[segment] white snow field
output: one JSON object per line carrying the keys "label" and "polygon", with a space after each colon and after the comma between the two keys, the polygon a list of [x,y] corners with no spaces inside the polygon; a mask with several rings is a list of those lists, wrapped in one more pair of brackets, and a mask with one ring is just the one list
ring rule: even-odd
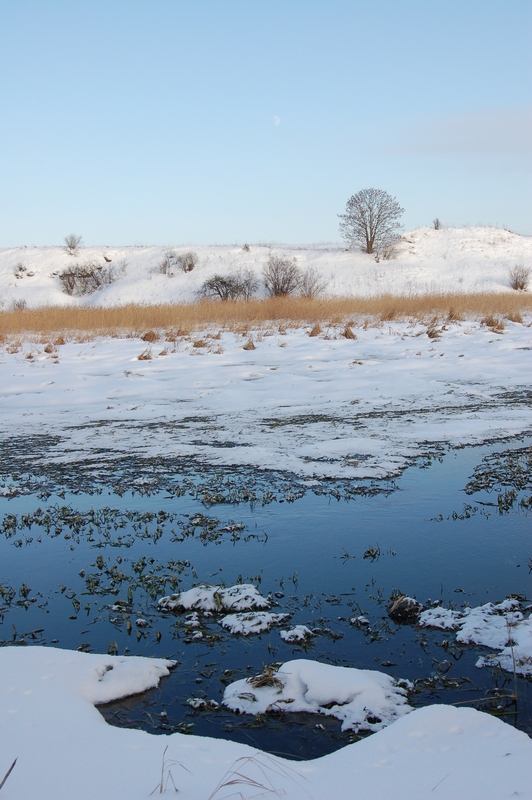
{"label": "white snow field", "polygon": [[[213,327],[173,343],[104,338],[49,346],[34,335],[0,343],[0,409],[3,437],[48,433],[61,436],[47,457],[65,461],[93,457],[95,470],[107,454],[176,455],[219,464],[292,471],[308,487],[327,477],[357,480],[397,475],[414,457],[442,443],[459,446],[528,433],[532,430],[530,395],[532,316],[519,323],[506,320],[499,333],[473,319],[440,324],[436,335],[429,336],[426,322],[395,321],[367,326],[354,321],[355,339],[345,339],[342,324],[326,326],[320,336],[308,337],[309,327],[281,329],[271,324],[243,335]],[[161,794],[192,800],[271,798],[404,800],[532,798],[532,743],[527,735],[488,715],[471,709],[436,705],[402,714],[389,710],[389,726],[354,744],[314,761],[292,763],[231,742],[174,733],[165,737],[109,726],[93,705],[156,686],[172,664],[156,659],[86,654],[45,647],[1,647],[0,652],[0,784],[16,758],[16,763],[0,790],[0,800],[143,800]],[[296,247],[181,247],[199,253],[197,269],[170,277],[157,272],[165,247],[83,248],[75,260],[58,248],[19,248],[0,251],[0,310],[25,301],[27,306],[177,302],[192,300],[206,277],[249,267],[259,274],[270,252],[297,258],[298,265],[315,267],[326,280],[329,295],[419,294],[429,292],[508,291],[508,270],[519,264],[532,267],[532,239],[492,228],[424,230],[406,234],[395,260],[376,263],[373,257],[337,246]],[[352,684],[336,678],[335,667],[304,661],[286,687],[327,706],[337,699],[339,712],[356,701]],[[119,276],[115,283],[89,296],[71,297],[63,293],[56,273],[89,259],[116,265]],[[483,610],[482,615],[427,619],[427,623],[457,628],[480,619],[483,626],[501,626],[501,617]],[[515,635],[523,659],[530,644],[529,625],[516,620]],[[194,613],[213,598],[196,593],[183,604]],[[507,638],[484,638],[509,658]],[[368,692],[381,673],[364,676]],[[225,606],[245,614],[230,595]],[[250,335],[256,349],[242,349]],[[10,496],[7,483],[0,493]]]}
{"label": "white snow field", "polygon": [[[80,247],[77,257],[69,256],[62,247],[20,247],[0,250],[0,309],[9,309],[15,301],[25,300],[30,308],[51,305],[75,306],[79,305],[120,306],[129,303],[155,304],[191,301],[205,280],[215,274],[229,275],[238,270],[252,270],[259,278],[270,254],[293,258],[302,269],[313,267],[326,284],[326,296],[355,296],[366,297],[384,294],[423,294],[437,292],[497,292],[509,290],[508,271],[517,265],[532,267],[532,238],[491,227],[422,229],[404,234],[393,260],[376,262],[375,257],[339,244],[289,246],[273,244],[248,245],[249,250],[243,249],[243,243],[231,246],[127,247]],[[72,298],[63,292],[58,273],[88,262],[114,270],[116,279],[112,284],[90,295]],[[192,250],[198,257],[198,265],[186,274],[178,267],[169,268],[170,275],[161,273],[159,268],[170,248],[179,256]]]}
{"label": "white snow field", "polygon": [[[527,735],[488,715],[471,709],[436,705],[413,711],[377,733],[325,757],[305,762],[290,762],[236,743],[175,733],[167,736],[109,726],[93,706],[155,685],[166,674],[172,662],[136,657],[113,657],[39,647],[5,647],[0,649],[0,772],[3,776],[14,760],[18,759],[2,790],[2,800],[146,800],[151,796],[176,796],[188,800],[218,800],[284,797],[293,800],[353,800],[360,797],[370,800],[431,800],[435,798],[478,800],[501,800],[532,797],[532,744]],[[330,697],[336,668],[320,664],[313,691]],[[312,675],[312,662],[307,662],[308,677]]]}

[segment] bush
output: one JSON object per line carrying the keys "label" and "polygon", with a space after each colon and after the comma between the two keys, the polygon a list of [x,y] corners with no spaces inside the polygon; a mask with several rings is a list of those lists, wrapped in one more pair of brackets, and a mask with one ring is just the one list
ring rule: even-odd
{"label": "bush", "polygon": [[199,256],[193,251],[189,251],[183,254],[178,254],[174,247],[164,251],[164,258],[157,270],[171,277],[174,275],[174,270],[179,269],[185,272],[190,272],[196,267],[199,262]]}
{"label": "bush", "polygon": [[527,291],[532,270],[521,265],[517,265],[510,269],[508,274],[510,287],[517,291]]}
{"label": "bush", "polygon": [[270,296],[285,296],[293,293],[301,287],[302,277],[301,271],[297,265],[295,259],[289,259],[271,254],[266,265],[263,270],[263,281],[265,289]]}
{"label": "bush", "polygon": [[176,263],[180,269],[181,268],[183,272],[190,272],[196,267],[199,262],[199,258],[197,254],[193,251],[189,251],[185,253],[178,256],[176,260]]}
{"label": "bush", "polygon": [[378,264],[381,260],[386,261],[397,259],[398,254],[398,248],[394,245],[389,245],[382,248],[382,249],[375,253],[375,259]]}
{"label": "bush", "polygon": [[439,230],[442,228],[442,224],[439,218],[437,216],[433,221],[433,226],[435,230]]}
{"label": "bush", "polygon": [[58,276],[63,286],[63,290],[69,295],[74,296],[80,296],[90,294],[105,286],[110,285],[116,278],[116,270],[111,266],[104,266],[95,261],[89,261],[79,265],[72,265],[67,269],[62,272]]}
{"label": "bush", "polygon": [[75,256],[79,255],[79,247],[82,241],[82,236],[74,234],[70,234],[64,238],[65,245],[63,249],[68,255]]}
{"label": "bush", "polygon": [[301,296],[308,299],[312,299],[321,295],[325,290],[327,283],[321,278],[319,273],[315,267],[310,267],[300,274],[299,292]]}
{"label": "bush", "polygon": [[216,274],[206,280],[203,284],[198,293],[200,297],[207,298],[217,297],[223,301],[242,299],[249,300],[258,288],[259,282],[251,270],[245,270],[226,276]]}

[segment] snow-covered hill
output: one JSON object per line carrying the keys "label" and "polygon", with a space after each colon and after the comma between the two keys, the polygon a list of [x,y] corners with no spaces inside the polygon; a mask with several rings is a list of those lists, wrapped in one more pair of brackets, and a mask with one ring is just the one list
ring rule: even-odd
{"label": "snow-covered hill", "polygon": [[[205,280],[216,274],[228,275],[242,269],[251,269],[259,278],[270,254],[293,258],[302,269],[313,268],[326,285],[325,295],[366,297],[384,294],[401,294],[493,292],[510,291],[508,271],[517,265],[532,267],[532,238],[491,227],[472,228],[418,229],[402,236],[394,260],[376,262],[375,257],[340,244],[290,246],[269,244],[220,246],[180,246],[171,248],[178,255],[193,250],[198,256],[197,268],[187,274],[178,268],[162,274],[159,268],[170,248],[161,246],[141,247],[80,247],[77,257],[69,256],[62,247],[23,247],[0,250],[0,309],[8,310],[23,300],[31,308],[49,305],[82,305],[115,306],[130,303],[154,304],[192,301]],[[112,284],[89,295],[73,298],[65,293],[58,275],[73,265],[82,265],[88,262],[113,269],[116,278]]]}

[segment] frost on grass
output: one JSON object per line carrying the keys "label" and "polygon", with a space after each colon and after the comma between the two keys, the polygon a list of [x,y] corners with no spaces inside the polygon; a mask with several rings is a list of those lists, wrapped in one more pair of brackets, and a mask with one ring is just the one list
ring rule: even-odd
{"label": "frost on grass", "polygon": [[304,712],[327,715],[342,720],[342,730],[365,731],[378,731],[412,710],[407,701],[407,691],[411,685],[406,681],[396,681],[386,674],[375,671],[332,666],[309,660],[302,659],[283,663],[277,672],[269,671],[257,677],[239,680],[229,685],[224,692],[223,704],[232,710],[243,713],[260,714],[268,712]]}
{"label": "frost on grass", "polygon": [[178,593],[163,597],[158,602],[160,609],[171,611],[178,611],[195,610],[209,612],[216,612],[233,611],[237,612],[258,609],[267,609],[271,606],[271,602],[262,596],[254,586],[249,584],[240,584],[229,587],[213,586],[202,584],[187,591]]}
{"label": "frost on grass", "polygon": [[419,617],[419,626],[453,630],[457,630],[456,638],[458,642],[466,644],[470,643],[499,650],[499,653],[479,657],[476,667],[493,666],[498,665],[504,669],[517,672],[523,675],[532,675],[532,619],[521,611],[519,601],[515,599],[508,599],[498,604],[488,603],[477,607],[460,610],[445,609],[440,607],[426,610]]}
{"label": "frost on grass", "polygon": [[224,617],[220,620],[220,624],[234,634],[239,634],[246,636],[253,634],[259,634],[270,630],[273,626],[283,624],[291,615],[287,613],[275,613],[260,611],[258,612],[245,612],[228,615]]}

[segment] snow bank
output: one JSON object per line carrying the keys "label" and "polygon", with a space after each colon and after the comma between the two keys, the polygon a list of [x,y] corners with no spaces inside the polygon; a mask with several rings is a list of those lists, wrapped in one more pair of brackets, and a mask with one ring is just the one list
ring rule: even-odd
{"label": "snow bank", "polygon": [[284,663],[275,674],[239,680],[226,687],[223,699],[223,704],[235,711],[254,714],[262,714],[273,711],[318,713],[334,717],[342,721],[342,730],[360,730],[377,731],[412,710],[407,703],[407,689],[410,685],[408,681],[400,682],[381,672],[343,667],[338,667],[302,659]]}
{"label": "snow bank", "polygon": [[[237,797],[242,800],[266,796],[282,796],[295,800],[322,800],[331,796],[338,800],[352,800],[354,794],[374,800],[427,800],[433,798],[484,800],[529,796],[532,783],[532,743],[527,735],[486,714],[469,709],[435,706],[413,711],[376,734],[325,757],[309,762],[289,762],[231,742],[178,734],[156,736],[137,730],[112,728],[91,704],[153,686],[170,669],[170,662],[139,658],[117,658],[41,647],[0,647],[0,772],[2,778],[16,757],[18,761],[2,790],[2,800],[146,800],[164,792],[175,795],[170,775],[183,800],[226,800]],[[315,702],[324,702],[332,693],[316,689]],[[319,674],[310,662],[306,676]],[[349,695],[347,685],[341,685],[344,698]]]}

